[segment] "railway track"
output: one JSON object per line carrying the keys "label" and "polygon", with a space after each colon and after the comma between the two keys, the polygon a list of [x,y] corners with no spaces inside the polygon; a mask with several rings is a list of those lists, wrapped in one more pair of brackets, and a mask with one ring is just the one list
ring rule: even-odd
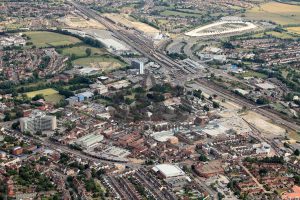
{"label": "railway track", "polygon": [[240,99],[243,97],[238,97],[233,94],[229,91],[225,90],[221,88],[208,83],[207,81],[203,81],[203,80],[198,79],[195,81],[202,85],[201,86],[215,94],[240,105],[245,106],[249,109],[254,110],[258,113],[266,117],[283,126],[288,130],[300,131],[300,126],[295,123],[286,120],[282,118],[276,114],[269,111],[265,110],[261,107],[262,108],[257,107],[257,105],[249,100],[244,99]]}
{"label": "railway track", "polygon": [[[147,38],[140,35],[136,35],[131,33],[123,28],[116,25],[110,21],[100,16],[94,11],[90,9],[85,8],[79,4],[75,3],[70,0],[69,3],[70,3],[87,16],[96,20],[103,24],[105,26],[119,38],[125,42],[134,49],[149,59],[170,70],[171,70],[175,77],[183,81],[182,76],[191,76],[191,73],[178,63],[172,60],[167,56],[160,52],[153,50],[155,49],[151,43]],[[215,87],[210,84],[208,85],[201,81],[197,80],[197,82],[203,85],[207,90],[211,90],[212,92],[217,94],[240,105],[244,106],[244,105],[262,115],[271,119],[277,123],[282,125],[288,129],[291,129],[296,131],[300,131],[300,126],[292,122],[286,120],[273,113],[262,108],[257,108],[255,104],[243,99],[235,97],[231,92],[226,90]]]}

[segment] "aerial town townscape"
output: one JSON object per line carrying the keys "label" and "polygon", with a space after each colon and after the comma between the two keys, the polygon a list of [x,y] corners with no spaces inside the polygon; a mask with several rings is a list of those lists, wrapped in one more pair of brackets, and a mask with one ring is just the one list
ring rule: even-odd
{"label": "aerial town townscape", "polygon": [[192,200],[300,200],[300,0],[0,0],[0,200]]}

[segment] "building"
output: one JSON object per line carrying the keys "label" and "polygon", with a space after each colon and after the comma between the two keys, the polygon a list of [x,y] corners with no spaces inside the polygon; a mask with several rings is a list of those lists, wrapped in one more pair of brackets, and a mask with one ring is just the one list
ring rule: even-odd
{"label": "building", "polygon": [[259,89],[266,90],[272,90],[276,88],[273,84],[266,82],[262,83],[255,84]]}
{"label": "building", "polygon": [[18,146],[14,148],[13,147],[12,154],[15,155],[21,155],[23,152],[23,148],[19,146]]}
{"label": "building", "polygon": [[80,93],[75,95],[78,99],[79,102],[85,101],[90,99],[95,95],[91,92],[87,91],[87,92]]}
{"label": "building", "polygon": [[7,155],[6,152],[2,151],[0,151],[0,159],[6,158]]}
{"label": "building", "polygon": [[108,87],[104,85],[101,83],[95,83],[88,86],[92,89],[93,89],[99,93],[97,94],[104,94],[108,92]]}
{"label": "building", "polygon": [[50,131],[56,129],[57,125],[56,116],[49,116],[42,112],[38,110],[34,110],[31,115],[28,117],[21,118],[20,121],[21,132],[25,132],[28,131],[32,133],[34,133],[38,131]]}
{"label": "building", "polygon": [[292,189],[292,192],[284,192],[282,196],[282,199],[285,200],[299,200],[300,198],[300,187],[295,185]]}
{"label": "building", "polygon": [[144,74],[144,62],[136,60],[134,60],[131,62],[131,66],[134,68],[140,69],[139,70],[139,74]]}
{"label": "building", "polygon": [[185,172],[179,167],[175,165],[167,164],[161,164],[153,167],[152,170],[157,173],[163,178],[168,178],[172,177],[185,176]]}
{"label": "building", "polygon": [[109,88],[113,88],[117,90],[125,88],[129,86],[130,86],[130,82],[127,80],[122,80],[118,81],[111,83],[107,85]]}
{"label": "building", "polygon": [[255,148],[256,154],[264,154],[269,155],[271,151],[271,146],[265,142],[258,144],[254,144],[253,146],[254,150]]}
{"label": "building", "polygon": [[91,92],[87,91],[86,92],[75,94],[77,95],[67,98],[66,101],[71,105],[75,103],[80,102],[86,101],[92,98],[95,95]]}
{"label": "building", "polygon": [[104,136],[102,135],[97,134],[93,133],[92,133],[78,139],[77,139],[75,143],[78,145],[79,145],[84,148],[88,148],[99,142],[101,142],[104,138]]}

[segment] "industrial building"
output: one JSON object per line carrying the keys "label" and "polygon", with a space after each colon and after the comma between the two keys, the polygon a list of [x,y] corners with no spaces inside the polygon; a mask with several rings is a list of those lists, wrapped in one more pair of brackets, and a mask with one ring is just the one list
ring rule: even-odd
{"label": "industrial building", "polygon": [[56,129],[57,125],[56,116],[49,116],[42,112],[38,110],[36,110],[32,112],[32,113],[29,117],[25,117],[20,119],[20,124],[21,132],[25,132],[28,131],[32,133],[36,133],[38,131],[51,131],[55,129]]}
{"label": "industrial building", "polygon": [[276,88],[273,84],[266,82],[262,83],[254,84],[260,89],[267,90],[271,90]]}
{"label": "industrial building", "polygon": [[67,98],[66,101],[71,105],[77,102],[82,102],[90,99],[95,95],[92,92],[88,91],[85,92],[76,94],[77,95]]}
{"label": "industrial building", "polygon": [[75,143],[80,146],[87,149],[88,148],[96,144],[97,143],[101,142],[104,138],[103,135],[92,133],[78,139],[77,139]]}
{"label": "industrial building", "polygon": [[164,178],[168,178],[181,176],[185,176],[185,172],[179,167],[175,165],[167,164],[160,164],[153,167],[152,170],[157,173]]}
{"label": "industrial building", "polygon": [[174,132],[172,131],[162,131],[160,132],[155,132],[151,134],[151,137],[155,140],[159,142],[164,142],[175,140],[177,139],[175,135],[174,137]]}

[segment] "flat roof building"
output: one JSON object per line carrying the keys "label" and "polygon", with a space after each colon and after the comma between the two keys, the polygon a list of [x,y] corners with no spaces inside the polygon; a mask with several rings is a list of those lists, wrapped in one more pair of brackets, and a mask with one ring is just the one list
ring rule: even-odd
{"label": "flat roof building", "polygon": [[152,168],[153,171],[160,174],[163,178],[167,178],[180,176],[184,176],[185,174],[185,173],[181,168],[176,165],[168,164],[159,164],[161,165],[157,165]]}
{"label": "flat roof building", "polygon": [[104,138],[104,136],[99,134],[92,133],[78,139],[77,139],[75,143],[78,145],[79,145],[84,148],[88,148],[92,146],[97,143],[101,142]]}
{"label": "flat roof building", "polygon": [[38,131],[51,131],[55,129],[56,129],[57,125],[56,116],[49,116],[42,112],[38,110],[34,110],[30,116],[31,117],[25,117],[20,119],[20,124],[21,132],[25,132],[28,131],[32,133],[36,133]]}
{"label": "flat roof building", "polygon": [[265,83],[260,83],[256,84],[257,87],[261,89],[270,90],[275,89],[275,86],[274,85],[270,83],[264,82]]}

